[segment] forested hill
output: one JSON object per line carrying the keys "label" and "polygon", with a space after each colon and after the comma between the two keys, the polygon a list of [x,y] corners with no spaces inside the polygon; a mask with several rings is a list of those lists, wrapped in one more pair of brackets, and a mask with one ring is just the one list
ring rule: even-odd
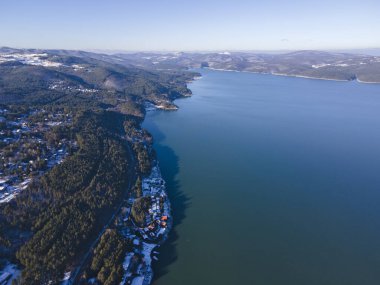
{"label": "forested hill", "polygon": [[[18,50],[7,48],[0,50],[0,113],[1,188],[9,189],[11,199],[5,198],[0,205],[0,268],[10,261],[20,266],[22,273],[17,282],[24,284],[58,284],[66,272],[77,268],[101,231],[110,226],[114,214],[128,197],[137,177],[149,173],[153,154],[150,135],[139,128],[146,112],[143,106],[147,103],[172,109],[174,99],[191,94],[186,85],[196,74],[179,71],[153,71],[124,63],[116,64],[113,58],[102,55],[80,52],[29,50]],[[120,271],[107,278],[107,284],[119,284]]]}
{"label": "forested hill", "polygon": [[275,54],[246,52],[216,52],[194,53],[132,53],[116,54],[112,56],[121,62],[128,62],[140,66],[158,69],[180,69],[205,67],[218,69],[282,75],[291,76],[299,76],[324,79],[343,80],[358,80],[364,82],[380,83],[380,56],[375,56],[371,55],[320,51],[306,51],[308,50],[285,53],[279,53]]}
{"label": "forested hill", "polygon": [[191,73],[178,71],[153,71],[149,69],[136,67],[124,61],[116,63],[114,57],[100,54],[74,51],[17,50],[3,47],[0,51],[0,100],[4,103],[10,103],[14,102],[21,103],[27,102],[33,104],[73,102],[92,102],[91,105],[108,104],[113,107],[122,108],[126,106],[120,102],[139,102],[146,101],[154,104],[161,103],[171,104],[173,99],[190,94],[185,84],[195,76]]}

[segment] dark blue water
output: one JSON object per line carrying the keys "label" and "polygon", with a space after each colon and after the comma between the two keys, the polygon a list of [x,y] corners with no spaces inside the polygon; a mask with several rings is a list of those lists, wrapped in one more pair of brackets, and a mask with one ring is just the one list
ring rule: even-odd
{"label": "dark blue water", "polygon": [[363,285],[380,284],[380,85],[314,80],[253,74],[202,70],[203,78],[190,85],[194,97],[175,101],[181,108],[176,112],[149,112],[144,125],[155,137],[155,146],[164,176],[167,180],[174,213],[175,225],[169,241],[160,249],[160,261],[154,265],[156,276],[155,285],[203,284],[314,285]]}

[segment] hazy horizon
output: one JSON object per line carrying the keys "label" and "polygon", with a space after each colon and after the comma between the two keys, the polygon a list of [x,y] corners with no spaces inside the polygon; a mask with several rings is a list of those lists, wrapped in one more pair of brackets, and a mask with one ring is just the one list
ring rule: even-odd
{"label": "hazy horizon", "polygon": [[201,53],[221,53],[225,52],[236,53],[245,53],[268,54],[282,54],[295,52],[306,51],[313,51],[337,53],[365,54],[367,55],[380,56],[380,47],[376,48],[347,49],[306,49],[284,50],[227,50],[223,49],[217,50],[130,50],[108,49],[81,49],[59,48],[54,49],[52,48],[47,48],[39,47],[41,48],[31,47],[19,47],[3,45],[0,44],[0,48],[4,48],[26,50],[59,50],[92,52],[95,53],[112,54],[125,53],[123,54],[144,53]]}
{"label": "hazy horizon", "polygon": [[0,45],[18,48],[29,48],[91,50],[151,51],[275,51],[314,50],[344,50],[380,48],[380,38],[377,33],[380,29],[380,2],[373,0],[364,0],[359,3],[353,0],[315,1],[306,3],[297,0],[290,3],[277,0],[269,0],[264,3],[255,3],[245,0],[235,3],[214,0],[192,1],[191,5],[172,0],[139,2],[115,0],[111,3],[90,0],[57,2],[44,0],[35,1],[18,0],[2,4],[0,14],[0,26],[5,27],[0,35]]}

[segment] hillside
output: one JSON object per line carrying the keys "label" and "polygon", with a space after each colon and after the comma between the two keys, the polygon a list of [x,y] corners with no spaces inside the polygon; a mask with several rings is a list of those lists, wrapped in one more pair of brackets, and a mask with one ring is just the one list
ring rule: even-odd
{"label": "hillside", "polygon": [[187,72],[173,71],[154,71],[138,67],[122,62],[116,64],[114,57],[98,54],[76,51],[50,50],[17,50],[3,47],[0,51],[0,98],[2,102],[7,103],[15,102],[44,103],[59,101],[86,101],[95,104],[103,103],[110,104],[114,107],[122,105],[123,100],[144,101],[157,105],[172,105],[172,100],[183,95],[188,95],[190,91],[186,87],[186,83],[195,75]]}
{"label": "hillside", "polygon": [[252,72],[284,75],[291,76],[300,76],[324,79],[345,80],[358,80],[364,82],[371,82],[380,83],[380,57],[367,55],[344,53],[335,53],[319,51],[299,51],[283,54],[263,54],[244,52],[200,53],[150,53],[118,54],[113,56],[121,61],[132,63],[137,66],[158,69],[165,69],[167,70],[179,68],[181,69],[207,67],[217,69]]}
{"label": "hillside", "polygon": [[[72,282],[87,282],[87,274],[98,277],[100,284],[119,284],[123,275],[122,262],[127,251],[132,251],[130,237],[120,236],[120,231],[115,229],[114,223],[122,214],[121,209],[134,194],[136,179],[150,174],[154,157],[151,136],[141,128],[146,104],[168,109],[174,109],[173,100],[190,94],[187,84],[196,74],[191,72],[150,70],[124,63],[116,64],[114,58],[92,53],[72,51],[20,50],[2,47],[0,55],[0,271],[3,278],[12,278],[16,284],[60,284],[66,273],[72,273]],[[104,261],[99,257],[105,245],[100,242],[95,253],[94,246],[98,244],[100,236],[112,241],[112,245],[120,250],[118,259],[101,266],[93,266],[92,257]],[[115,271],[109,277],[103,270]],[[109,254],[113,254],[113,248],[109,249]],[[115,233],[108,237],[109,232]]]}

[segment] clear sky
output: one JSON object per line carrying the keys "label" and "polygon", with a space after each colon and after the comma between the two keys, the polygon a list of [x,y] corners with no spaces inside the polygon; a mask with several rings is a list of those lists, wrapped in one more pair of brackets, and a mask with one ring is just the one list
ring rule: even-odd
{"label": "clear sky", "polygon": [[380,47],[380,0],[256,0],[196,0],[190,1],[172,0],[4,0],[0,2],[0,46],[31,48],[98,49],[123,50],[266,50],[299,49],[334,49],[373,48]]}

